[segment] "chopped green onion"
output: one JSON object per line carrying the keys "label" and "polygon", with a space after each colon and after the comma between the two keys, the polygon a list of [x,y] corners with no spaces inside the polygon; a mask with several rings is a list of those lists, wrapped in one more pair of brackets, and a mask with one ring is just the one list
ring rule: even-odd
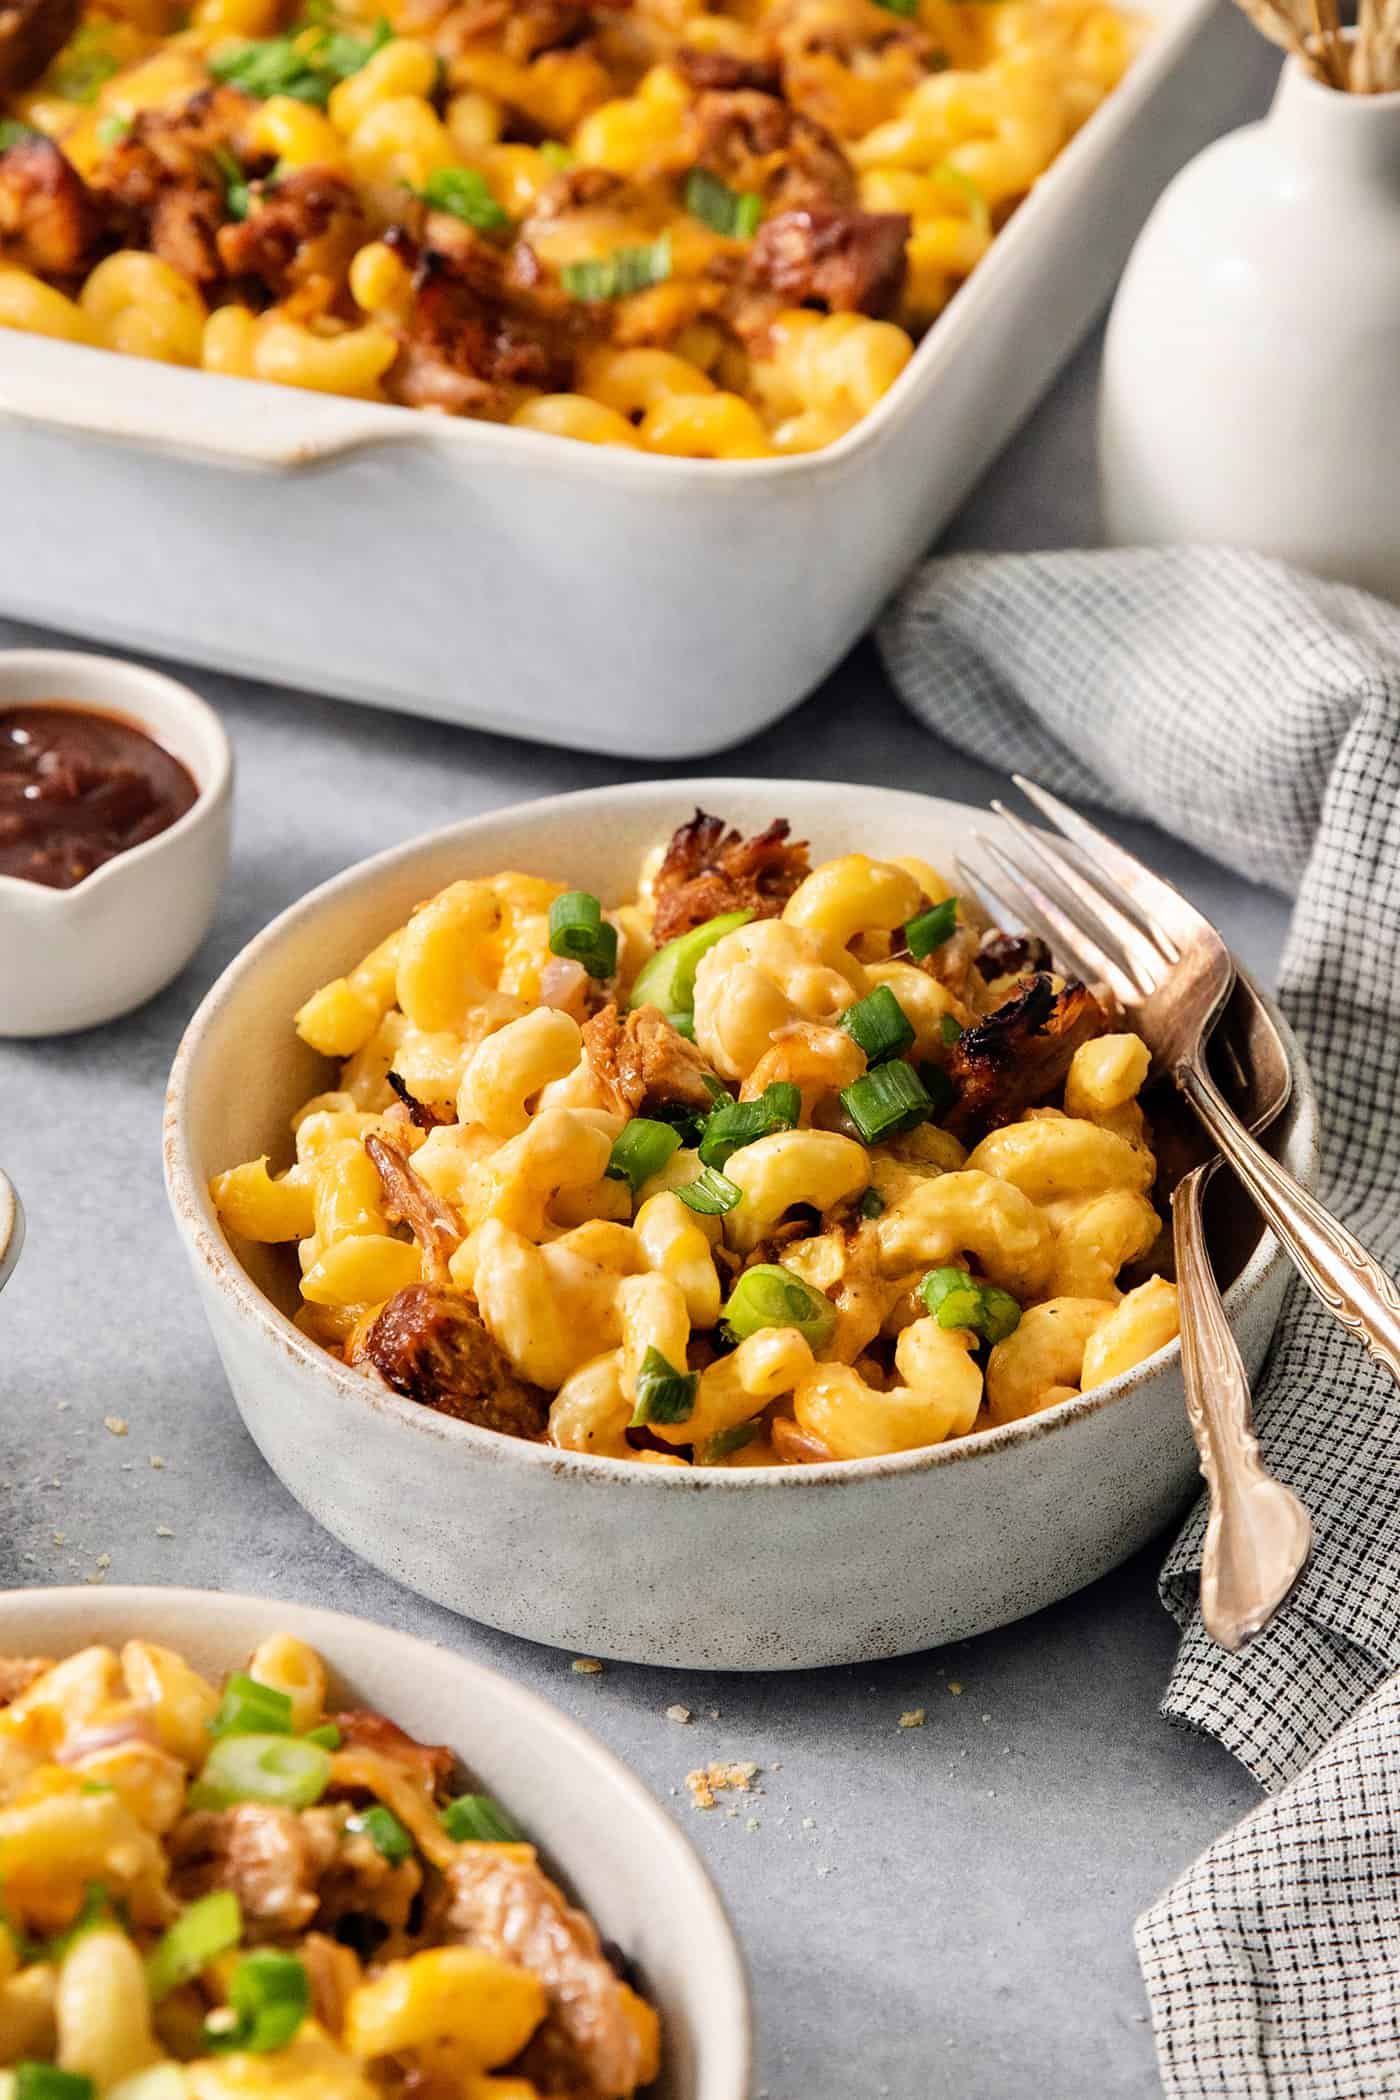
{"label": "chopped green onion", "polygon": [[647,1347],[637,1376],[635,1405],[630,1426],[641,1426],[651,1421],[672,1424],[687,1421],[693,1412],[698,1385],[698,1373],[678,1371],[656,1347]]}
{"label": "chopped green onion", "polygon": [[366,1836],[379,1854],[392,1866],[398,1866],[412,1857],[414,1850],[413,1840],[399,1819],[383,1805],[378,1803],[349,1817],[345,1827],[348,1833]]}
{"label": "chopped green onion", "polygon": [[96,127],[96,136],[99,143],[108,148],[115,146],[128,136],[132,128],[130,120],[112,112],[100,119]]}
{"label": "chopped green onion", "polygon": [[310,1807],[324,1794],[332,1773],[330,1753],[308,1740],[272,1734],[249,1734],[228,1736],[215,1744],[188,1796],[191,1808],[225,1809],[242,1801],[259,1801],[294,1809]]}
{"label": "chopped green onion", "polygon": [[226,1680],[220,1706],[207,1725],[209,1734],[220,1737],[248,1734],[291,1734],[293,1730],[293,1703],[289,1694],[263,1684],[246,1673],[234,1672]]}
{"label": "chopped green onion", "polygon": [[0,154],[13,147],[44,136],[40,132],[16,119],[8,118],[0,118]]}
{"label": "chopped green onion", "polygon": [[606,256],[564,265],[560,273],[562,285],[573,299],[594,302],[620,299],[663,282],[671,275],[670,233],[663,233],[651,244],[618,247]]}
{"label": "chopped green onion", "polygon": [[387,20],[379,19],[369,40],[319,25],[313,37],[304,29],[280,37],[231,43],[212,53],[205,61],[211,74],[218,80],[235,86],[255,99],[264,100],[280,94],[324,108],[335,85],[357,73],[393,35]]}
{"label": "chopped green onion", "polygon": [[311,1989],[305,1967],[297,1956],[270,1949],[260,1949],[241,1958],[229,1985],[228,2004],[205,2017],[204,2042],[214,2052],[248,2051],[262,2054],[280,2049],[293,2039],[311,2009]]}
{"label": "chopped green onion", "polygon": [[781,1264],[757,1264],[743,1271],[722,1313],[731,1332],[740,1340],[766,1328],[791,1327],[798,1329],[815,1351],[831,1340],[838,1314],[830,1299]]}
{"label": "chopped green onion", "polygon": [[95,2100],[96,2088],[92,2078],[84,2074],[65,2071],[53,2065],[32,2061],[16,2063],[14,2071],[13,2100]]}
{"label": "chopped green onion", "polygon": [[918,1066],[919,1075],[930,1097],[932,1116],[939,1117],[946,1113],[957,1098],[957,1090],[947,1071],[941,1066],[929,1062]]}
{"label": "chopped green onion", "polygon": [[432,208],[442,210],[479,231],[489,232],[509,227],[511,219],[492,194],[484,176],[479,170],[465,167],[448,167],[433,172],[417,194]]}
{"label": "chopped green onion", "polygon": [[957,921],[957,897],[950,897],[936,904],[907,923],[904,929],[905,937],[911,955],[921,960],[947,940],[955,930]]}
{"label": "chopped green onion", "polygon": [[575,165],[575,154],[562,142],[546,138],[539,146],[538,151],[549,166],[559,172],[567,171]]}
{"label": "chopped green onion", "polygon": [[730,1101],[716,1108],[708,1120],[698,1148],[701,1161],[706,1166],[722,1169],[733,1153],[765,1136],[796,1127],[801,1111],[801,1092],[793,1082],[772,1082],[756,1100]]}
{"label": "chopped green onion", "polygon": [[951,1013],[946,1013],[941,1016],[940,1025],[941,1034],[944,1045],[950,1047],[958,1042],[963,1032],[962,1027]]}
{"label": "chopped green onion", "polygon": [[914,1044],[916,1031],[889,984],[879,984],[871,993],[854,1004],[841,1017],[840,1023],[866,1054],[868,1064],[874,1066],[892,1057],[901,1056]]}
{"label": "chopped green onion", "polygon": [[918,0],[877,0],[877,3],[891,13],[907,18],[915,18],[918,13]]}
{"label": "chopped green onion", "polygon": [[454,1842],[525,1842],[525,1833],[508,1813],[491,1797],[481,1794],[469,1794],[455,1798],[443,1808],[440,1819],[446,1835]]}
{"label": "chopped green onion", "polygon": [[696,1452],[695,1463],[699,1465],[714,1465],[751,1443],[759,1433],[759,1423],[750,1419],[714,1433]]}
{"label": "chopped green onion", "polygon": [[871,1144],[904,1131],[926,1119],[932,1107],[927,1092],[911,1065],[893,1060],[874,1068],[841,1092],[839,1097],[865,1143]]}
{"label": "chopped green onion", "polygon": [[675,1192],[686,1206],[699,1215],[724,1215],[736,1208],[742,1201],[744,1191],[714,1168],[705,1167],[693,1181],[677,1188]]}
{"label": "chopped green onion", "polygon": [[215,1890],[189,1906],[163,1936],[146,1961],[146,1982],[151,2003],[158,2003],[177,1987],[194,1980],[211,1961],[238,1944],[243,1932],[239,1899],[229,1890]]}
{"label": "chopped green onion", "polygon": [[334,1723],[326,1723],[305,1732],[303,1739],[328,1751],[338,1750],[342,1745],[343,1737],[339,1728]]}
{"label": "chopped green onion", "polygon": [[591,893],[576,891],[563,894],[552,901],[549,911],[549,946],[553,955],[577,961],[594,980],[609,978],[616,970],[618,937],[615,927],[603,920],[600,900]]}
{"label": "chopped green onion", "polygon": [[231,218],[240,222],[248,217],[251,206],[251,188],[247,177],[240,163],[228,148],[221,144],[214,147],[211,155],[224,185],[225,208]]}
{"label": "chopped green onion", "polygon": [[110,1793],[115,1791],[114,1787],[108,1782],[99,1782],[91,1780],[85,1780],[80,1783],[80,1792],[91,1795]]}
{"label": "chopped green onion", "polygon": [[1021,1319],[1021,1308],[1013,1296],[998,1286],[975,1280],[965,1268],[945,1267],[927,1273],[918,1289],[928,1310],[942,1328],[968,1328],[990,1344],[998,1343],[1014,1332]]}
{"label": "chopped green onion", "polygon": [[627,1181],[635,1195],[645,1183],[664,1168],[681,1144],[681,1134],[672,1124],[639,1116],[629,1121],[614,1143],[605,1172],[607,1177]]}
{"label": "chopped green onion", "polygon": [[986,193],[975,180],[949,161],[943,161],[934,166],[930,172],[933,178],[955,192],[965,204],[969,221],[984,235],[991,234],[991,212]]}
{"label": "chopped green onion", "polygon": [[860,1200],[858,1207],[861,1216],[867,1219],[873,1219],[881,1215],[887,1207],[885,1200],[875,1186],[871,1185],[864,1192]]}
{"label": "chopped green onion", "polygon": [[94,102],[100,88],[120,70],[121,62],[108,45],[103,29],[95,22],[88,22],[78,29],[58,57],[49,76],[48,84],[53,93],[66,100],[86,104]]}
{"label": "chopped green onion", "polygon": [[686,209],[716,233],[727,238],[748,239],[756,232],[762,214],[762,197],[756,192],[737,192],[707,169],[697,166],[688,173],[683,197]]}
{"label": "chopped green onion", "polygon": [[679,1031],[693,1038],[694,983],[697,966],[706,953],[729,933],[749,922],[755,914],[747,910],[720,915],[665,944],[646,962],[636,978],[629,999],[629,1007],[634,1010],[648,1004],[656,1005]]}

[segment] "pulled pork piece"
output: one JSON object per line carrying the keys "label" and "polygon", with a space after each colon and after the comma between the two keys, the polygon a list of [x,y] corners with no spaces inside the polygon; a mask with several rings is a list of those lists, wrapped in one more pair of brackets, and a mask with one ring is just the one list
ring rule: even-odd
{"label": "pulled pork piece", "polygon": [[434,1795],[444,1787],[456,1771],[456,1754],[447,1746],[425,1744],[410,1736],[391,1719],[373,1710],[355,1709],[334,1714],[331,1718],[350,1748],[370,1750],[407,1767],[415,1779]]}
{"label": "pulled pork piece", "polygon": [[[477,414],[506,406],[511,388],[523,385],[560,388],[568,384],[568,373],[541,323],[508,304],[498,283],[493,292],[466,274],[459,259],[425,249],[414,274],[414,304],[402,332],[400,354],[386,381],[395,398],[406,406],[441,409],[453,414]],[[474,259],[486,245],[477,241],[470,250]]]}
{"label": "pulled pork piece", "polygon": [[521,2060],[521,2068],[546,2094],[568,2094],[572,2100],[619,2100],[633,2093],[643,2069],[642,2044],[628,2016],[620,1981],[605,1956],[591,1920],[571,1906],[538,1866],[486,1849],[466,1849],[445,1871],[445,1909],[438,1922],[444,1933],[534,1972],[545,1986],[550,2004],[544,2023]]}
{"label": "pulled pork piece", "polygon": [[715,1097],[706,1082],[707,1069],[697,1048],[685,1039],[656,1007],[644,1006],[621,1019],[616,1004],[609,1004],[583,1027],[584,1047],[590,1067],[618,1110],[632,1116],[662,1106],[683,1106],[709,1111]]}
{"label": "pulled pork piece", "polygon": [[363,211],[352,184],[329,168],[314,167],[299,168],[264,190],[247,219],[222,226],[216,239],[219,258],[229,276],[255,278],[276,301],[315,279],[342,291],[352,257],[369,235]]}
{"label": "pulled pork piece", "polygon": [[449,1205],[434,1192],[412,1168],[405,1154],[388,1139],[372,1134],[364,1139],[364,1148],[376,1170],[384,1199],[385,1214],[390,1222],[408,1224],[423,1256],[423,1272],[438,1288],[449,1289],[448,1261],[463,1237],[462,1224]]}
{"label": "pulled pork piece", "polygon": [[1013,934],[993,929],[982,935],[974,960],[974,966],[985,981],[991,982],[1000,977],[1014,974],[1021,975],[1050,971],[1052,961],[1050,949],[1042,939],[1032,934]]}
{"label": "pulled pork piece", "polygon": [[822,1441],[801,1427],[792,1417],[775,1416],[770,1423],[770,1436],[774,1451],[784,1463],[797,1464],[830,1463],[835,1456]]}
{"label": "pulled pork piece", "polygon": [[82,0],[5,0],[0,6],[0,95],[9,95],[36,81],[76,29],[82,12]]}
{"label": "pulled pork piece", "polygon": [[322,1933],[314,1932],[304,1937],[296,1951],[306,1971],[310,1988],[313,2015],[331,2035],[338,2038],[343,2030],[345,2009],[351,1995],[364,1979],[361,1963],[352,1949]]}
{"label": "pulled pork piece", "polygon": [[419,1283],[405,1287],[389,1300],[354,1349],[350,1360],[372,1364],[391,1388],[410,1399],[449,1415],[504,1434],[542,1441],[548,1417],[549,1396],[520,1378],[486,1328],[473,1302],[463,1293]]}
{"label": "pulled pork piece", "polygon": [[23,138],[0,153],[0,256],[22,267],[50,276],[65,277],[83,273],[104,230],[98,201],[54,142],[37,136]]}
{"label": "pulled pork piece", "polygon": [[722,51],[702,51],[683,45],[677,51],[673,61],[678,71],[696,90],[729,92],[749,90],[775,96],[780,92],[780,68],[777,59],[746,60]]}
{"label": "pulled pork piece", "polygon": [[675,831],[654,881],[653,935],[659,945],[722,914],[747,908],[758,918],[777,916],[811,868],[807,842],[789,842],[790,825],[780,818],[748,841],[736,830],[725,828],[724,821],[697,809],[694,817]]}
{"label": "pulled pork piece", "polygon": [[1105,1032],[1107,1020],[1094,995],[1078,982],[1068,984],[1057,994],[1048,974],[1036,973],[1009,1002],[963,1032],[949,1054],[945,1068],[959,1095],[953,1110],[942,1121],[962,1140],[1018,1119],[1028,1108],[1046,1102],[1061,1086],[1078,1046]]}
{"label": "pulled pork piece", "polygon": [[700,93],[691,116],[696,130],[695,161],[738,192],[759,192],[769,207],[783,213],[807,206],[841,206],[855,203],[857,192],[855,173],[840,146],[830,133],[774,95],[751,89]]}
{"label": "pulled pork piece", "polygon": [[0,1660],[0,1708],[7,1707],[22,1695],[29,1687],[54,1666],[52,1659],[44,1657],[20,1657],[2,1656]]}
{"label": "pulled pork piece", "polygon": [[391,1068],[385,1075],[387,1083],[407,1112],[410,1121],[417,1128],[428,1130],[457,1121],[455,1116],[420,1100],[411,1093],[401,1075]]}
{"label": "pulled pork piece", "polygon": [[278,1938],[302,1931],[318,1908],[317,1879],[324,1863],[298,1816],[282,1808],[247,1802],[226,1810],[193,1812],[184,1816],[169,1835],[168,1844],[173,1863],[172,1890],[185,1904],[215,1889],[230,1889],[238,1898],[248,1939]]}
{"label": "pulled pork piece", "polygon": [[896,307],[904,282],[911,221],[905,214],[834,209],[819,205],[802,209],[789,209],[767,220],[758,230],[747,260],[746,278],[751,286],[771,291],[788,305],[816,304],[835,312],[862,312],[875,316],[887,315]]}
{"label": "pulled pork piece", "polygon": [[137,115],[128,134],[104,156],[94,185],[109,201],[129,246],[147,247],[198,285],[214,283],[224,274],[217,237],[228,216],[225,189],[218,162],[220,152],[238,157],[236,144],[257,105],[235,88],[220,84],[197,93],[176,110],[144,110]]}

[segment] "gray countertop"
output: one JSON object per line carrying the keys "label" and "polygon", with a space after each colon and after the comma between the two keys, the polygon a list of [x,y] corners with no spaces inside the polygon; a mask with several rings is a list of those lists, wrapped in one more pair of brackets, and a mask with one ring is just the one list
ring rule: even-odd
{"label": "gray countertop", "polygon": [[[66,1040],[0,1046],[0,1157],[24,1195],[29,1243],[0,1309],[0,1579],[10,1586],[94,1580],[184,1583],[322,1601],[428,1635],[516,1675],[593,1729],[667,1801],[712,1867],[750,1955],[759,2024],[759,2088],[776,2100],[1002,2100],[1002,2096],[1150,2095],[1159,2089],[1131,1937],[1133,1915],[1257,1795],[1252,1783],[1215,1744],[1170,1730],[1155,1712],[1175,1643],[1153,1587],[1160,1547],[1053,1610],[957,1649],[864,1668],[742,1679],[611,1665],[598,1677],[573,1674],[568,1657],[456,1620],[364,1566],[310,1522],[265,1467],[234,1412],[165,1208],[157,1151],[163,1082],[181,1028],[213,977],[257,929],[309,886],[371,851],[467,813],[640,771],[192,671],[230,729],[239,769],[234,869],[211,938],[164,996],[121,1024]],[[1003,783],[931,739],[900,710],[865,644],[790,719],[717,763],[715,771],[892,781],[979,801]],[[1090,428],[1096,348],[1090,344],[966,509],[949,538],[964,547],[1081,544],[1094,540]],[[1275,968],[1286,908],[1143,827],[1122,833],[1199,900],[1264,978]],[[684,1773],[711,1758],[752,1759],[765,1768],[761,1795],[735,1816],[690,1808]],[[1236,42],[1242,117],[1260,106],[1272,66],[1242,30]],[[0,622],[0,646],[49,638]],[[898,1716],[921,1706],[925,1725],[901,1730]],[[687,1727],[665,1718],[673,1702],[692,1710]]]}

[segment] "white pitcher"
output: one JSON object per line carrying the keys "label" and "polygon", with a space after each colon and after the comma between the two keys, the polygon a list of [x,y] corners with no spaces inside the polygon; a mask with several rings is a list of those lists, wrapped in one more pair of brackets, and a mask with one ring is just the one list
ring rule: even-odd
{"label": "white pitcher", "polygon": [[1118,545],[1190,540],[1246,545],[1400,599],[1400,93],[1364,96],[1324,87],[1289,60],[1268,117],[1213,144],[1175,177],[1143,230],[1122,280],[1107,334],[1099,411],[1100,478],[1106,535]]}

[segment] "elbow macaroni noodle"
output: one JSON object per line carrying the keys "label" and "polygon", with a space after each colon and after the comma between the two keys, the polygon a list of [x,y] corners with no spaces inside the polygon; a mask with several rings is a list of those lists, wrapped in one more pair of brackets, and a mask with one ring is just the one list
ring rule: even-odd
{"label": "elbow macaroni noodle", "polygon": [[[144,1641],[86,1649],[63,1660],[0,1658],[9,1703],[0,1706],[0,2094],[14,2094],[17,2067],[53,2064],[95,2100],[245,2100],[264,2093],[306,2100],[371,2100],[412,2089],[456,2094],[464,2100],[543,2100],[528,2064],[567,2060],[578,2035],[607,2044],[609,2091],[628,2096],[651,2084],[659,2068],[659,2024],[651,2007],[616,1975],[593,1926],[539,1869],[533,1844],[453,1822],[451,1802],[467,1792],[450,1752],[418,1744],[379,1713],[335,1711],[322,1658],[291,1634],[272,1634],[221,1692],[173,1651]],[[238,2008],[250,1973],[276,1967],[278,2030],[240,2029]],[[490,1925],[504,1905],[527,1930],[508,1944]]]}
{"label": "elbow macaroni noodle", "polygon": [[[1133,21],[1104,0],[925,0],[892,13],[857,0],[721,0],[719,7],[585,5],[583,35],[536,6],[432,9],[392,0],[339,0],[333,58],[317,58],[328,17],[286,0],[199,0],[186,19],[166,0],[92,0],[74,37],[35,85],[10,97],[0,115],[51,139],[101,205],[100,225],[71,256],[26,244],[23,209],[8,211],[0,156],[0,326],[237,377],[496,420],[519,430],[658,455],[737,461],[803,453],[835,442],[872,411],[905,369],[916,341],[991,247],[1003,225],[1132,61]],[[294,274],[207,259],[215,233],[276,211],[285,179],[314,172],[340,180],[352,214],[348,251],[307,256]],[[895,269],[867,268],[865,221],[851,235],[857,270],[848,282],[842,237],[834,278],[815,248],[797,275],[765,226],[806,213],[898,214]],[[199,149],[126,192],[121,157],[149,126],[184,122]],[[452,279],[465,311],[447,312],[412,267],[421,250],[452,277],[455,244],[470,237],[498,273],[485,293],[480,267]],[[196,195],[209,239],[189,245],[150,202],[150,180],[177,201]],[[524,313],[537,355],[485,364],[480,341],[503,316],[507,341]],[[210,145],[197,99],[220,80],[245,106]],[[422,195],[440,181],[459,222],[454,233],[425,229]],[[617,261],[650,257],[637,283]]]}
{"label": "elbow macaroni noodle", "polygon": [[[645,982],[668,965],[649,929],[671,894],[652,864],[636,899],[605,910],[603,925],[625,933],[595,979],[549,951],[550,905],[566,887],[515,874],[454,882],[299,1010],[297,1032],[340,1066],[339,1079],[299,1111],[287,1167],[252,1160],[216,1176],[212,1195],[231,1235],[298,1246],[303,1332],[354,1363],[367,1359],[413,1396],[474,1418],[472,1395],[517,1380],[536,1393],[546,1436],[560,1448],[652,1464],[765,1465],[797,1457],[853,1460],[906,1451],[1014,1421],[1116,1378],[1175,1336],[1175,1286],[1145,1270],[1163,1227],[1152,1197],[1157,1168],[1139,1100],[1148,1053],[1074,986],[1053,993],[1089,1014],[1045,1081],[1033,1074],[1045,1037],[1030,1031],[992,1061],[1009,1103],[964,1114],[977,1068],[953,1048],[963,1030],[1008,1027],[1026,981],[977,968],[981,920],[927,864],[853,854],[792,875],[787,895],[700,936],[690,978],[653,1005]],[[400,1384],[376,1352],[387,1305],[448,1306],[480,1353],[461,1391]],[[904,1052],[928,1093],[922,1121],[870,1136],[852,1116],[870,1074],[861,1013],[872,1001],[905,1016]],[[994,1333],[948,1325],[924,1285],[939,1270],[1001,1295],[1013,1318]],[[392,1204],[365,1140],[387,1139],[438,1216],[432,1236]],[[752,1265],[790,1280],[795,1307],[735,1328]],[[920,958],[903,930],[937,905],[943,938]],[[758,1118],[718,1155],[707,1129],[715,1114]],[[677,1386],[654,1408],[658,1366]]]}

